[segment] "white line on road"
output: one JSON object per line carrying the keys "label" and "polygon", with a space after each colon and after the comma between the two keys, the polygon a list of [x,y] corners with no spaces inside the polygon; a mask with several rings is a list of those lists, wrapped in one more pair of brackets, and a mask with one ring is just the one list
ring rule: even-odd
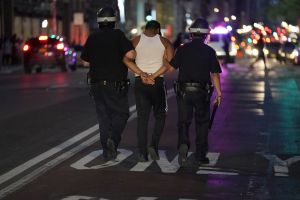
{"label": "white line on road", "polygon": [[[1,190],[0,191],[0,198],[2,198],[8,194],[13,192],[31,181],[55,166],[74,155],[76,153],[91,145],[98,140],[100,136],[96,135],[72,149],[43,165],[17,181],[11,184],[7,187]],[[78,134],[70,139],[55,147],[24,163],[4,174],[0,176],[0,185],[18,175],[30,168],[52,156],[90,135],[98,129],[98,123],[90,128]],[[130,113],[136,111],[136,105],[134,105],[129,108]],[[173,97],[174,93],[172,89],[169,89],[168,92],[170,93],[167,98]],[[131,118],[129,121],[133,120],[135,118]]]}
{"label": "white line on road", "polygon": [[94,126],[80,133],[66,141],[55,147],[43,153],[28,161],[24,163],[4,174],[0,176],[0,185],[5,182],[20,174],[21,173],[30,168],[46,159],[63,150],[79,141],[88,136],[94,132],[98,130],[98,125],[94,125]]}
{"label": "white line on road", "polygon": [[92,145],[99,140],[99,138],[98,134],[90,138],[84,142],[68,151],[62,154],[56,158],[52,160],[38,168],[34,170],[33,171],[17,181],[11,184],[5,188],[1,190],[0,191],[0,199],[15,191],[30,182],[36,178],[40,175],[51,169],[74,155],[84,149]]}

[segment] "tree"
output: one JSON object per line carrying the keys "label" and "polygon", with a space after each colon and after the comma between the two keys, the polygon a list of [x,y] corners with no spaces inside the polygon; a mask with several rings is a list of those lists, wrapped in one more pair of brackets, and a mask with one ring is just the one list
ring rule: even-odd
{"label": "tree", "polygon": [[298,0],[276,0],[278,1],[273,1],[274,3],[269,7],[268,12],[268,16],[269,18],[277,21],[281,21],[284,20],[288,22],[289,23],[296,24],[300,18],[300,1]]}

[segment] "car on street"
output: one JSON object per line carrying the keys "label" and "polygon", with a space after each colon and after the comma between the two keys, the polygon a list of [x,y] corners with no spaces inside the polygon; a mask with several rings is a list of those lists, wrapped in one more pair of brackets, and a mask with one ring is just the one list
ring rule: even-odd
{"label": "car on street", "polygon": [[295,57],[293,61],[293,64],[298,65],[300,65],[300,48],[299,44],[298,44],[296,49],[294,53],[295,53]]}
{"label": "car on street", "polygon": [[274,58],[279,59],[279,50],[281,46],[281,43],[279,42],[269,42],[271,43],[266,43],[265,46],[266,51],[265,52],[268,58]]}
{"label": "car on street", "polygon": [[210,38],[208,44],[210,46],[215,50],[218,58],[222,59],[226,57],[225,46],[227,42],[229,54],[229,61],[230,63],[234,63],[235,62],[235,58],[237,54],[237,50],[235,47],[235,43],[231,40],[231,36],[229,31],[224,27],[220,26],[218,26],[211,30]]}
{"label": "car on street", "polygon": [[46,68],[58,68],[64,72],[68,69],[75,70],[76,68],[76,52],[71,49],[66,42],[63,37],[58,36],[54,35],[46,36],[48,35],[40,35],[40,36],[29,39],[24,45],[22,50],[23,54],[23,60],[24,72],[30,74],[34,69],[36,72],[40,72]]}
{"label": "car on street", "polygon": [[284,62],[290,61],[291,63],[295,63],[296,56],[297,58],[299,54],[298,48],[296,44],[292,42],[284,42],[280,48],[279,51],[279,61]]}
{"label": "car on street", "polygon": [[[224,59],[226,57],[226,53],[224,47],[226,42],[228,43],[229,57],[229,63],[233,63],[235,62],[235,58],[237,54],[237,50],[235,46],[235,44],[231,39],[231,35],[229,31],[224,27],[215,27],[217,28],[211,30],[211,32],[209,36],[209,39],[207,44],[215,50],[218,58],[220,59]],[[191,34],[182,32],[183,33],[179,33],[176,39],[173,44],[173,45],[175,49],[184,44],[190,42],[191,38],[190,39],[190,35]]]}

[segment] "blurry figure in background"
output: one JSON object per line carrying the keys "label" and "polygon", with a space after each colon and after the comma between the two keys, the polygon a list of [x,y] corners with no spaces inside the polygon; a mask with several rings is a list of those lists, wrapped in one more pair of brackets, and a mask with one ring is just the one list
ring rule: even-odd
{"label": "blurry figure in background", "polygon": [[[133,65],[147,74],[147,78],[135,73],[135,92],[136,106],[138,118],[137,129],[137,136],[139,152],[139,156],[138,158],[139,162],[144,162],[148,161],[148,152],[152,160],[159,160],[158,149],[159,142],[165,123],[167,108],[165,83],[163,75],[168,69],[167,67],[163,65],[164,56],[169,62],[173,56],[173,48],[168,39],[161,37],[160,28],[160,23],[152,19],[151,21],[147,22],[144,33],[139,36],[135,37],[132,41],[134,47],[137,55],[135,60],[136,64],[131,61],[124,62],[129,68]],[[151,143],[148,148],[147,135],[149,118],[152,108],[155,120]]]}
{"label": "blurry figure in background", "polygon": [[13,65],[18,63],[18,42],[19,42],[17,38],[16,34],[13,34],[11,37],[12,52],[11,55],[11,64]]}
{"label": "blurry figure in background", "polygon": [[261,34],[259,35],[260,37],[258,41],[256,46],[258,49],[258,56],[256,60],[250,64],[250,68],[253,68],[255,63],[256,63],[260,60],[262,59],[263,60],[265,69],[267,68],[266,62],[266,58],[263,49],[264,51],[265,43],[263,39],[263,35]]}
{"label": "blurry figure in background", "polygon": [[174,42],[173,41],[173,45],[174,49],[176,49],[182,45],[190,41],[190,37],[187,33],[183,32],[179,32],[181,33],[178,33],[176,38]]}
{"label": "blurry figure in background", "polygon": [[227,67],[227,64],[230,63],[230,59],[229,48],[230,43],[229,38],[230,40],[229,35],[228,37],[227,35],[223,37],[223,48],[225,52],[224,67]]}
{"label": "blurry figure in background", "polygon": [[4,65],[9,65],[11,64],[12,48],[12,44],[9,38],[7,37],[5,37],[3,43],[3,65],[6,66]]}
{"label": "blurry figure in background", "polygon": [[173,44],[174,49],[176,49],[182,44],[182,40],[183,34],[181,31],[180,33],[178,33],[176,38]]}

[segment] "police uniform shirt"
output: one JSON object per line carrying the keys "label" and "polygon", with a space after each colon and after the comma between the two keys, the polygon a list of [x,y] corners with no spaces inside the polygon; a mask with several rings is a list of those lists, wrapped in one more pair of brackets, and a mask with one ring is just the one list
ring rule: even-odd
{"label": "police uniform shirt", "polygon": [[180,82],[186,82],[207,83],[211,82],[210,73],[222,73],[221,68],[217,58],[215,50],[210,47],[202,42],[198,39],[193,39],[192,41],[178,48],[176,53],[174,57],[170,63],[175,69],[179,69],[178,80]]}
{"label": "police uniform shirt", "polygon": [[128,68],[124,64],[122,60],[127,52],[134,49],[132,44],[126,37],[122,31],[117,29],[103,29],[95,32],[90,35],[87,40],[82,53],[81,56],[82,59],[90,63],[90,74],[92,82],[96,82],[101,80],[116,81],[127,80]]}

